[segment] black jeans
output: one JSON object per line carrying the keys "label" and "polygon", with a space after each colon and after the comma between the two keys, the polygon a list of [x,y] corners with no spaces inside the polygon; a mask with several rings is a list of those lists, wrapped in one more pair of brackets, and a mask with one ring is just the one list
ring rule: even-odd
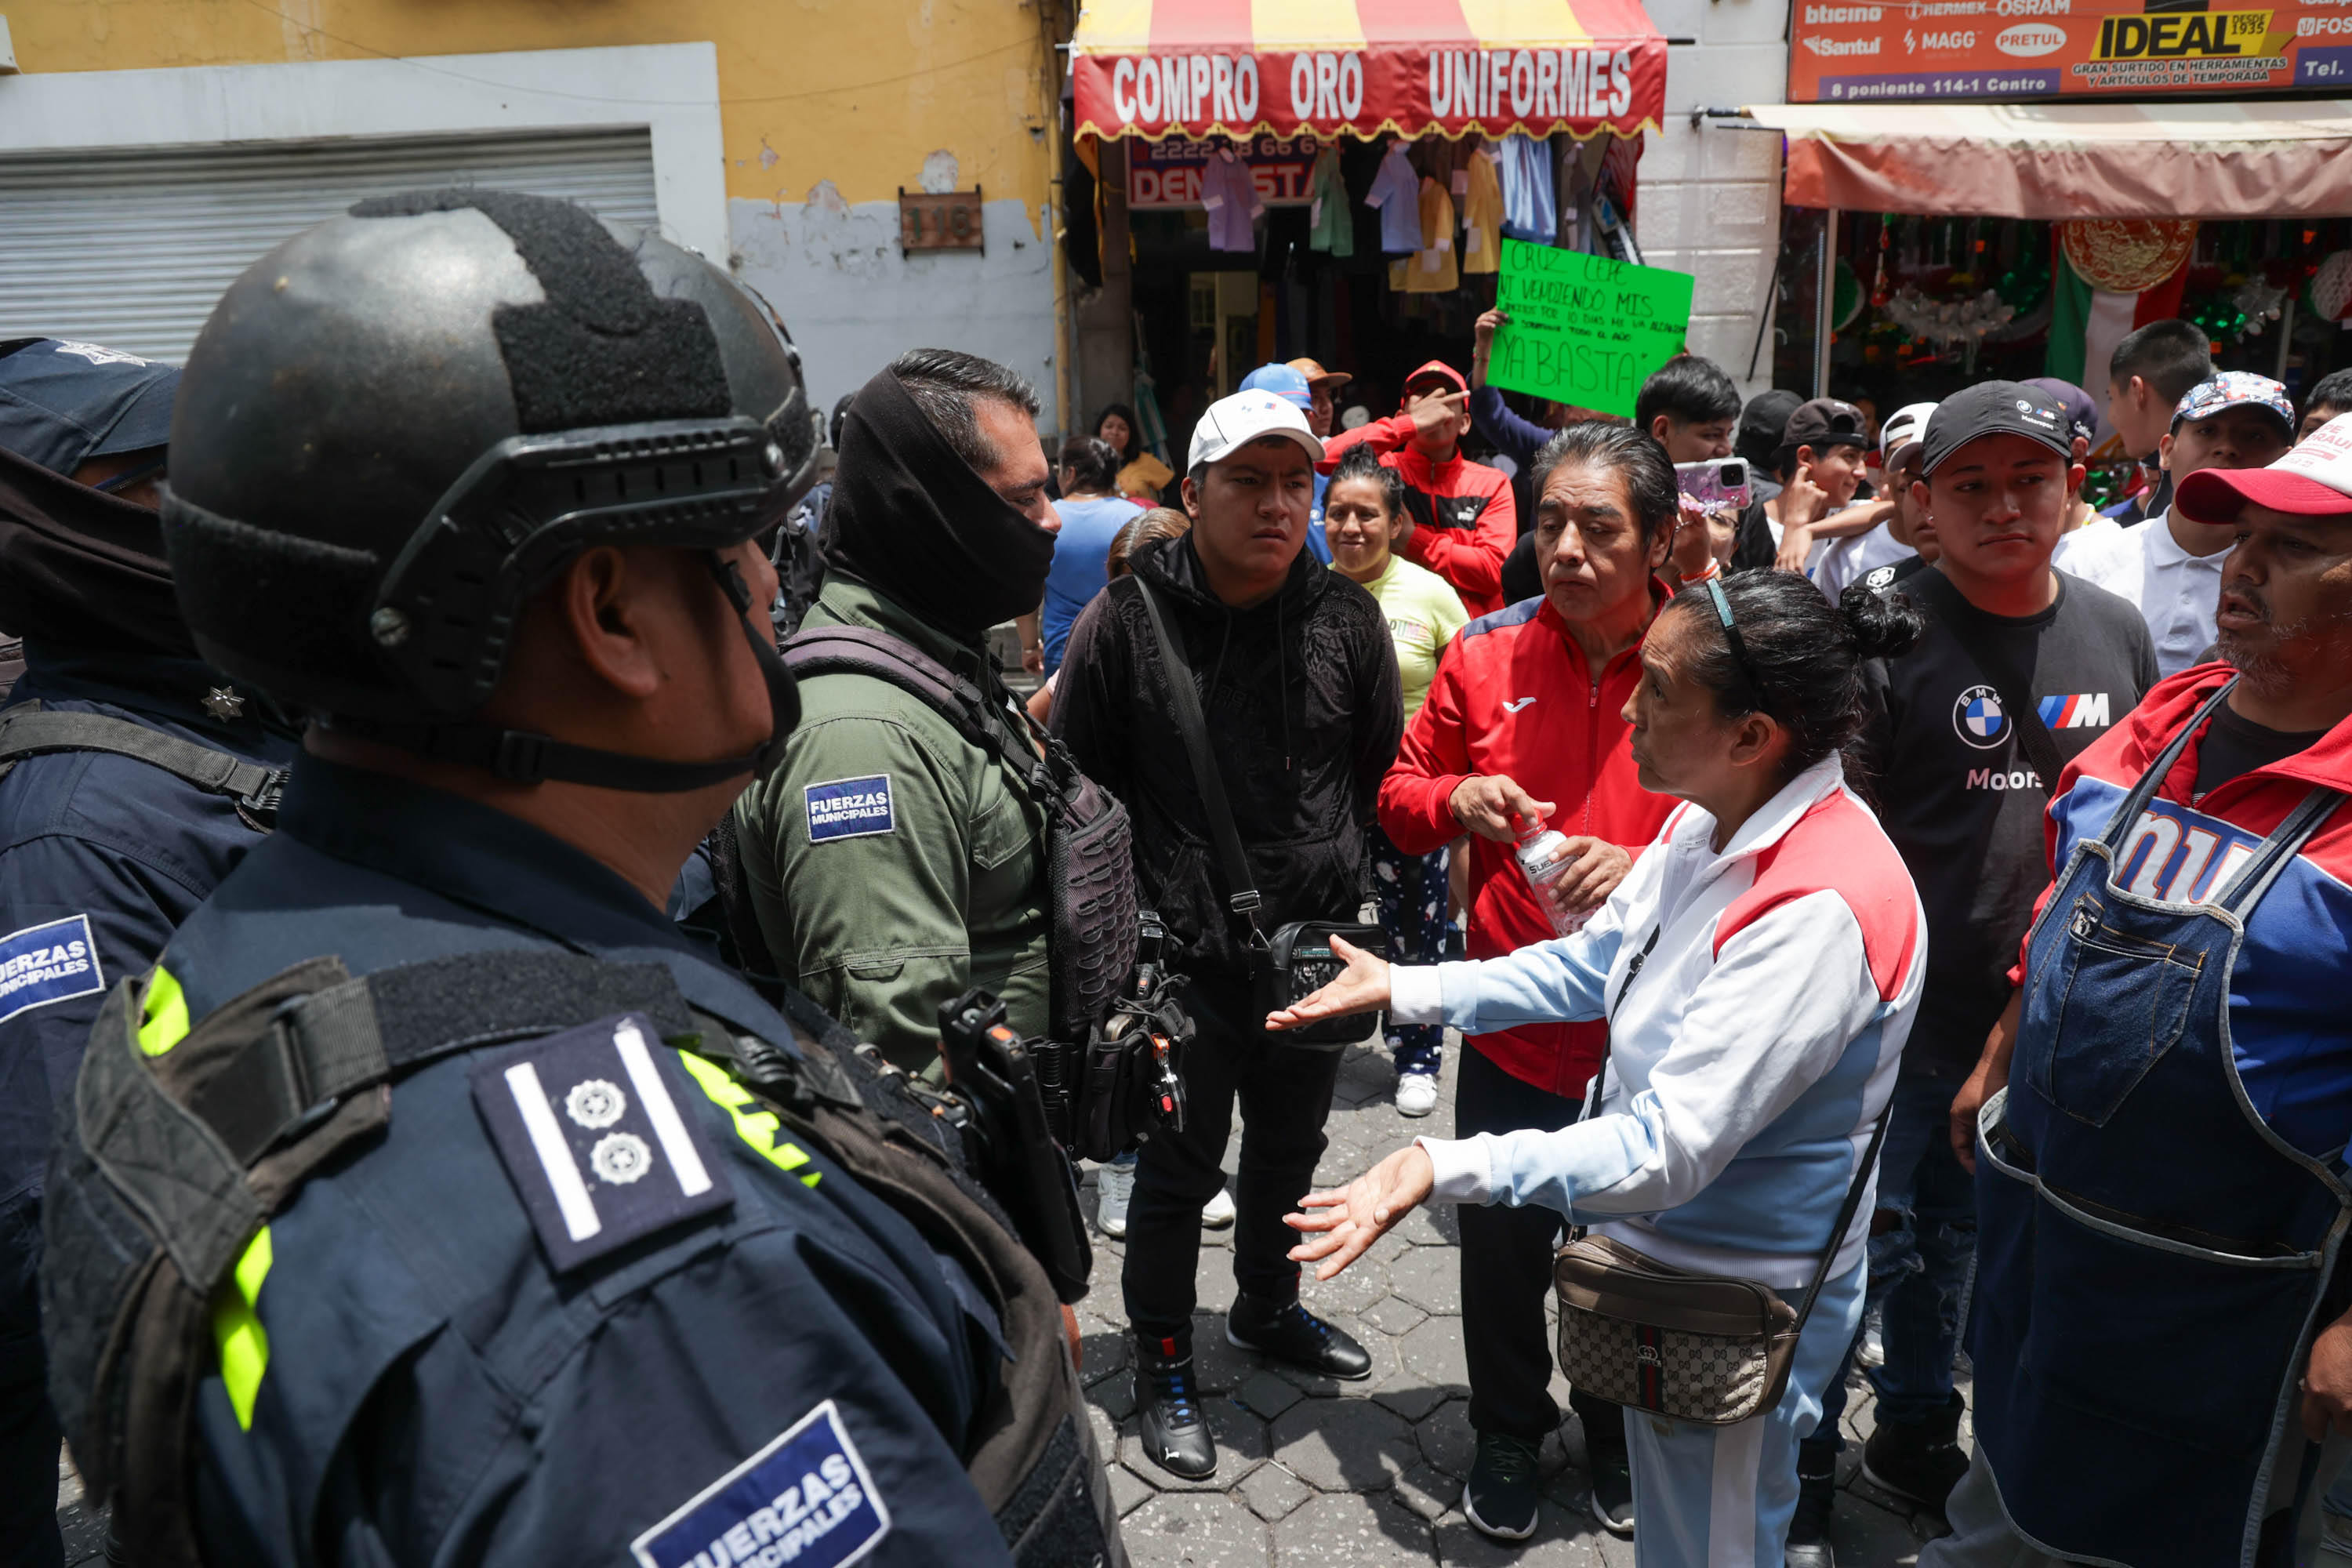
{"label": "black jeans", "polygon": [[1297,1237],[1282,1220],[1306,1194],[1327,1142],[1324,1130],[1342,1052],[1297,1047],[1266,1033],[1245,981],[1197,981],[1184,997],[1199,1028],[1181,1067],[1188,1100],[1184,1131],[1157,1133],[1141,1147],[1130,1205],[1122,1284],[1129,1322],[1140,1337],[1189,1342],[1200,1246],[1201,1210],[1223,1184],[1221,1163],[1237,1100],[1244,1123],[1234,1195],[1237,1215],[1234,1248],[1235,1282],[1247,1294],[1283,1302],[1297,1297],[1299,1267],[1286,1257]]}
{"label": "black jeans", "polygon": [[[1474,1429],[1539,1443],[1559,1422],[1559,1412],[1549,1391],[1554,1359],[1545,1306],[1551,1296],[1554,1239],[1565,1222],[1557,1211],[1538,1205],[1514,1207],[1497,1204],[1459,1207],[1462,1326],[1471,1392],[1468,1417]],[[1554,1095],[1508,1073],[1472,1045],[1462,1051],[1454,1127],[1457,1139],[1528,1129],[1549,1131],[1570,1124],[1580,1112],[1582,1101]],[[1584,1425],[1589,1447],[1608,1454],[1622,1453],[1624,1442],[1620,1407],[1579,1391],[1571,1391],[1570,1403]]]}

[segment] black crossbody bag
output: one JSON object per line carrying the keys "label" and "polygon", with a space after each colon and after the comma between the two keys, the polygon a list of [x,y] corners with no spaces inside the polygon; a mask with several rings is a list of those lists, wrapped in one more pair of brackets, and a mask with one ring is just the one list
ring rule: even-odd
{"label": "black crossbody bag", "polygon": [[[1137,579],[1167,672],[1175,714],[1226,886],[1228,910],[1246,923],[1251,984],[1255,1005],[1265,1014],[1284,1009],[1337,978],[1346,966],[1330,945],[1334,935],[1386,959],[1390,950],[1382,928],[1352,921],[1311,920],[1288,921],[1267,934],[1259,920],[1263,901],[1251,875],[1220,771],[1210,748],[1205,721],[1190,665],[1170,632],[1150,585]],[[1334,1049],[1363,1039],[1368,1032],[1363,1016],[1351,1014],[1285,1032],[1286,1044]]]}

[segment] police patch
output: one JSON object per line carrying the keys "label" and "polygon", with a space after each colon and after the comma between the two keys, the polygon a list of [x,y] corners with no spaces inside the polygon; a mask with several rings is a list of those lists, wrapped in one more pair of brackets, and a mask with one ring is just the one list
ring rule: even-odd
{"label": "police patch", "polygon": [[760,1451],[632,1542],[632,1553],[644,1568],[840,1568],[865,1556],[890,1530],[890,1517],[840,1418],[835,1401],[827,1400]]}
{"label": "police patch", "polygon": [[731,1185],[696,1123],[677,1108],[677,1069],[646,1016],[631,1013],[543,1038],[478,1061],[469,1077],[477,1105],[553,1268],[563,1272],[670,1226],[730,1204]]}
{"label": "police patch", "polygon": [[21,930],[0,941],[0,1023],[32,1009],[75,997],[103,992],[105,984],[86,913]]}
{"label": "police patch", "polygon": [[895,828],[890,776],[883,774],[809,784],[804,788],[807,836],[812,844],[846,837],[888,834]]}

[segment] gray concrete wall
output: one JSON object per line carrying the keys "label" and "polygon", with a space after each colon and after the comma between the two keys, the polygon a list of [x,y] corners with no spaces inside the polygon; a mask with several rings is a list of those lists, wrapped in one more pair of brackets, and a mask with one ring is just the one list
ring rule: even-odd
{"label": "gray concrete wall", "polygon": [[1748,372],[1764,315],[1780,232],[1781,144],[1778,134],[1704,121],[1694,130],[1690,110],[1784,100],[1786,82],[1789,0],[1645,0],[1651,20],[1666,37],[1696,40],[1670,47],[1664,129],[1650,138],[1640,164],[1635,233],[1648,264],[1688,271],[1696,279],[1689,348],[1716,360],[1751,395],[1769,385],[1772,345],[1767,341],[1752,378]]}

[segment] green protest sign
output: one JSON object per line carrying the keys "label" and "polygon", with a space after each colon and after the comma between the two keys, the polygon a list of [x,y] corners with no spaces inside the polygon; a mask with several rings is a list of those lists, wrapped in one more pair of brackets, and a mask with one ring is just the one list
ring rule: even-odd
{"label": "green protest sign", "polygon": [[1498,386],[1604,413],[1632,416],[1640,387],[1650,374],[1682,350],[1690,318],[1695,280],[1686,273],[1625,264],[1613,259],[1505,238],[1501,247],[1496,306],[1511,319],[1495,332],[1487,379]]}

